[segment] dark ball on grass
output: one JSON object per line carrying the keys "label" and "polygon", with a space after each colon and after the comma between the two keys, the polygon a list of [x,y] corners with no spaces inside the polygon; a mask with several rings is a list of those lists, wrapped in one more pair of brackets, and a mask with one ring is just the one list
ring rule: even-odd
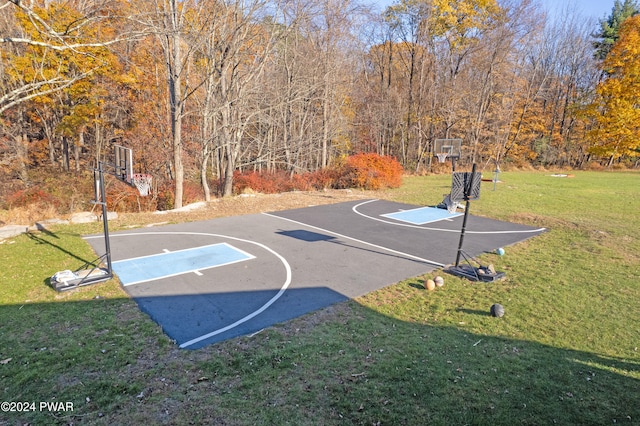
{"label": "dark ball on grass", "polygon": [[490,309],[490,312],[493,317],[502,317],[504,314],[505,313],[504,308],[501,304],[493,304]]}

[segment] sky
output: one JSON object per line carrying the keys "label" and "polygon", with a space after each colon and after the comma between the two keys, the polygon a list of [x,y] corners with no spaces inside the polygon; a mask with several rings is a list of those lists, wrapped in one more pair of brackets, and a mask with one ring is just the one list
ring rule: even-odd
{"label": "sky", "polygon": [[[538,0],[543,7],[552,15],[560,13],[568,8],[578,10],[585,18],[592,18],[598,20],[609,16],[612,10],[614,4],[614,0]],[[383,9],[394,2],[393,0],[370,0],[372,4],[376,5],[381,9]]]}
{"label": "sky", "polygon": [[567,7],[571,10],[575,9],[588,18],[600,19],[608,17],[613,8],[614,0],[539,0],[543,6],[548,10],[551,15],[561,12],[567,9]]}

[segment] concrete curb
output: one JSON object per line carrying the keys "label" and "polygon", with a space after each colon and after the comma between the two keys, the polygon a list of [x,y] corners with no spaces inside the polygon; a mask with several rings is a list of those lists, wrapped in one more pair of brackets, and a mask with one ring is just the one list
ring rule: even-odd
{"label": "concrete curb", "polygon": [[[55,218],[38,221],[33,225],[6,225],[0,227],[0,241],[25,233],[33,231],[41,231],[50,229],[51,225],[67,224],[71,223],[75,224],[96,222],[101,220],[101,216],[91,212],[81,212],[72,214],[69,220],[66,220]],[[114,220],[118,218],[117,212],[108,212],[107,217],[108,220]]]}

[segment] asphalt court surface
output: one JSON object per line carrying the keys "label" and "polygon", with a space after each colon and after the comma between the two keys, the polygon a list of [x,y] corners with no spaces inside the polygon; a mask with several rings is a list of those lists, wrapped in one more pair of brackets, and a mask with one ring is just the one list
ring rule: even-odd
{"label": "asphalt court surface", "polygon": [[[195,349],[220,341],[257,332],[267,327],[350,298],[357,297],[391,284],[432,271],[455,261],[463,217],[462,213],[451,215],[445,210],[378,200],[358,200],[342,203],[267,213],[222,218],[199,222],[154,227],[111,233],[110,242],[114,271],[127,292],[148,315],[182,348]],[[471,257],[539,235],[543,229],[478,217],[469,214],[463,248]],[[104,252],[103,236],[85,237],[98,253]]]}

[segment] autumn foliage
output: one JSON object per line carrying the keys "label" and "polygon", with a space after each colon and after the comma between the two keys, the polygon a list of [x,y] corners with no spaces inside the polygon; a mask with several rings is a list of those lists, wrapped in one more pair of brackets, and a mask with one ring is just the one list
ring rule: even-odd
{"label": "autumn foliage", "polygon": [[624,156],[636,155],[640,150],[640,110],[638,106],[638,99],[640,95],[640,81],[638,77],[640,73],[640,14],[627,19],[621,27],[619,40],[613,47],[604,61],[603,66],[608,77],[597,86],[595,99],[587,108],[587,113],[595,118],[596,126],[587,135],[592,142],[590,149],[595,154],[609,156],[612,160]]}
{"label": "autumn foliage", "polygon": [[39,188],[33,187],[18,191],[13,193],[4,200],[5,208],[11,209],[12,208],[17,208],[40,204],[45,205],[49,205],[58,208],[61,204],[61,200],[60,200],[51,194]]}
{"label": "autumn foliage", "polygon": [[[193,201],[251,190],[264,193],[331,188],[377,189],[398,186],[404,169],[411,173],[449,172],[433,158],[433,144],[439,138],[460,138],[464,142],[459,164],[487,169],[529,168],[640,167],[639,108],[640,20],[637,2],[625,1],[625,11],[615,8],[596,37],[607,41],[594,49],[594,32],[573,24],[575,16],[557,21],[542,19],[537,2],[506,3],[493,0],[441,0],[393,3],[377,20],[355,11],[350,2],[285,1],[290,20],[271,17],[272,2],[249,1],[244,9],[236,3],[211,0],[171,2],[74,2],[5,2],[0,23],[0,183],[0,208],[33,203],[54,206],[64,212],[87,207],[93,193],[91,172],[98,163],[110,164],[114,144],[132,148],[134,171],[154,175],[153,196],[142,199],[133,188],[114,184],[107,188],[109,207],[120,211],[170,209]],[[371,40],[354,44],[353,34],[364,34],[359,24],[371,25]]]}
{"label": "autumn foliage", "polygon": [[297,190],[303,191],[314,190],[319,190],[327,188],[354,188],[370,190],[399,187],[402,181],[403,169],[399,162],[393,158],[372,153],[362,153],[348,157],[343,164],[307,173],[293,174],[282,171],[258,172],[260,171],[236,172],[234,178],[234,190],[235,194],[251,191],[262,193],[276,193]]}
{"label": "autumn foliage", "polygon": [[387,188],[395,188],[400,186],[402,182],[403,169],[400,163],[393,158],[372,153],[361,153],[348,158],[343,169],[343,175],[342,179],[346,186],[371,190],[375,190]]}

